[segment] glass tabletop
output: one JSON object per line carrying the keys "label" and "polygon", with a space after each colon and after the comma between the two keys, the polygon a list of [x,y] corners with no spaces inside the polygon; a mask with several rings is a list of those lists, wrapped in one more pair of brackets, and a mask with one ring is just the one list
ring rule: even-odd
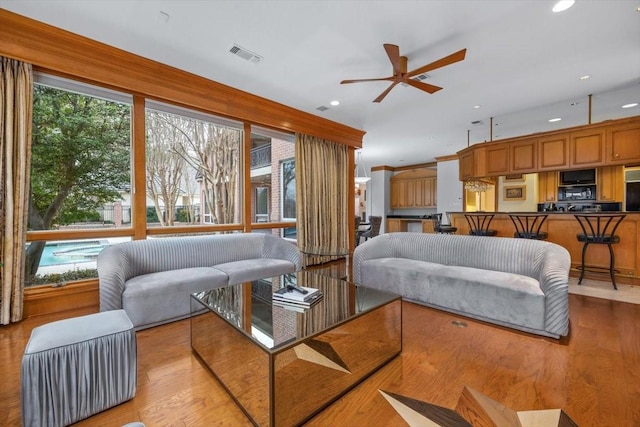
{"label": "glass tabletop", "polygon": [[[352,284],[346,281],[308,271],[294,273],[257,280],[252,282],[213,289],[192,294],[192,298],[196,303],[217,314],[253,340],[270,351],[277,351],[281,348],[302,340],[368,311],[400,298],[398,295]],[[306,309],[282,306],[272,301],[272,294],[277,290],[288,285],[294,285],[319,289],[324,294],[318,303]]]}

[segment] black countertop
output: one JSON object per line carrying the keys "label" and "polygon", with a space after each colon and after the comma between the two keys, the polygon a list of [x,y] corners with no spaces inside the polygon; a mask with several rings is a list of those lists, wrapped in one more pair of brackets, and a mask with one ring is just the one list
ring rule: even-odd
{"label": "black countertop", "polygon": [[432,215],[426,214],[428,215],[387,215],[387,219],[398,219],[415,220],[432,219]]}

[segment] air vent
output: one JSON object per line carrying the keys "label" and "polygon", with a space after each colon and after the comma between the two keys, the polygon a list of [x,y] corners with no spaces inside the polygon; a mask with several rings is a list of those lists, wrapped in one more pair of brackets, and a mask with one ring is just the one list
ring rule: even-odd
{"label": "air vent", "polygon": [[236,44],[234,44],[232,48],[228,51],[233,54],[245,60],[249,61],[253,63],[258,63],[263,60],[263,57],[251,51]]}
{"label": "air vent", "polygon": [[315,109],[317,110],[323,112],[329,109],[328,107],[324,106],[320,106]]}
{"label": "air vent", "polygon": [[418,75],[412,78],[414,80],[419,81],[423,81],[430,78],[430,77],[428,74],[424,73],[419,75]]}
{"label": "air vent", "polygon": [[471,122],[472,125],[477,126],[483,125],[483,122],[480,120],[476,120]]}

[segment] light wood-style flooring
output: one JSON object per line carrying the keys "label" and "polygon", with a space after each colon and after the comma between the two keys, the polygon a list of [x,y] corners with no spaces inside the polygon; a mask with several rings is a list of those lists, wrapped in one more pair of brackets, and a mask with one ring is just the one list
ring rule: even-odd
{"label": "light wood-style flooring", "polygon": [[[389,392],[453,409],[464,386],[468,386],[515,410],[562,408],[579,426],[620,427],[640,426],[640,305],[570,294],[571,335],[559,341],[497,327],[410,303],[403,303],[403,353],[308,422],[307,426],[402,426],[407,424],[393,409],[378,390]],[[234,402],[191,352],[189,342],[189,321],[185,320],[138,332],[138,385],[136,395],[132,400],[76,424],[80,426],[121,426],[132,421],[141,421],[147,426],[243,426],[251,424]],[[28,319],[20,323],[0,328],[0,426],[20,426],[20,365],[23,351],[33,327],[59,318],[87,314],[94,310],[84,310]],[[461,319],[467,327],[452,324]],[[238,363],[242,363],[242,355],[238,355]]]}

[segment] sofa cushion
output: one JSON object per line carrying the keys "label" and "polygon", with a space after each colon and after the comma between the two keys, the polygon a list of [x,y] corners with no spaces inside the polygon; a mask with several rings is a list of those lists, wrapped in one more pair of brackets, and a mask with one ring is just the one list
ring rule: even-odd
{"label": "sofa cushion", "polygon": [[199,267],[197,268],[187,268],[146,274],[134,277],[126,282],[123,294],[123,308],[127,313],[134,325],[147,327],[171,319],[175,320],[190,315],[190,294],[199,291],[227,285],[228,276],[223,272],[211,267]]}
{"label": "sofa cushion", "polygon": [[267,258],[256,258],[231,262],[215,265],[215,268],[228,275],[229,285],[247,282],[268,277],[273,277],[293,272],[297,269],[293,263],[281,259]]}
{"label": "sofa cushion", "polygon": [[367,286],[395,292],[410,300],[419,301],[423,303],[447,310],[461,313],[482,319],[493,319],[513,325],[527,325],[532,328],[544,329],[545,313],[545,297],[537,280],[523,275],[461,266],[447,266],[436,263],[400,258],[379,258],[363,261],[361,282]]}

